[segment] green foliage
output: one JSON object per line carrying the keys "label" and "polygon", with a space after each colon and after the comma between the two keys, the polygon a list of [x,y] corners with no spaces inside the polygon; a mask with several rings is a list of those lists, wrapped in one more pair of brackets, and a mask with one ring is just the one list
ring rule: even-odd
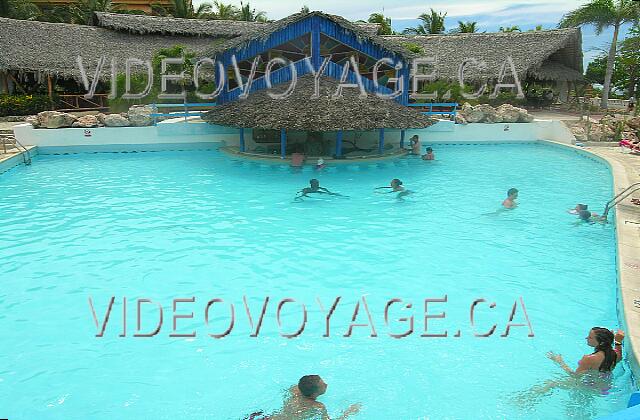
{"label": "green foliage", "polygon": [[42,12],[38,6],[29,1],[21,0],[0,0],[0,17],[4,17],[16,19],[29,20],[37,20],[42,14]]}
{"label": "green foliage", "polygon": [[251,7],[248,1],[245,5],[241,0],[241,6],[239,14],[238,20],[244,21],[257,22],[267,22],[266,12],[262,11],[256,11],[256,9]]}
{"label": "green foliage", "polygon": [[48,95],[32,95],[0,95],[0,116],[13,116],[37,114],[39,112],[52,109],[52,102]]}
{"label": "green foliage", "polygon": [[506,33],[513,32],[521,32],[521,30],[519,26],[515,25],[514,26],[508,27],[500,27],[499,30],[501,32],[508,32]]}
{"label": "green foliage", "polygon": [[458,21],[458,26],[457,28],[452,30],[451,32],[454,33],[476,33],[478,32],[477,23],[476,21],[469,21],[465,22],[461,21]]}
{"label": "green foliage", "polygon": [[409,51],[416,54],[424,54],[425,52],[422,46],[418,44],[408,42],[403,44],[404,47]]}
{"label": "green foliage", "polygon": [[430,13],[423,13],[417,18],[423,22],[423,23],[413,28],[408,28],[403,31],[403,33],[408,34],[422,35],[429,34],[441,34],[445,32],[445,24],[444,24],[447,13],[440,13],[434,10],[435,9],[430,9]]}
{"label": "green foliage", "polygon": [[380,13],[374,13],[369,16],[368,21],[370,23],[380,24],[380,28],[378,31],[378,35],[390,35],[394,34],[392,27],[392,23],[391,19],[386,17]]}
{"label": "green foliage", "polygon": [[[187,93],[187,101],[192,103],[197,102],[205,102],[196,96],[192,79],[196,56],[195,53],[189,51],[183,46],[177,45],[173,47],[159,50],[154,56],[151,63],[154,77],[151,89],[148,95],[141,99],[129,100],[120,97],[125,93],[126,83],[126,74],[118,74],[117,81],[118,97],[109,101],[109,105],[111,112],[125,112],[131,105],[138,104],[145,104],[167,102],[167,100],[159,99],[158,96],[161,92],[161,70],[162,60],[166,58],[177,58],[184,57],[184,63],[182,66],[176,65],[169,65],[165,74],[177,74],[183,71],[185,76],[181,84],[175,83],[169,83],[168,88],[166,93],[173,93],[178,94],[184,89]],[[148,81],[146,72],[142,74],[131,73],[131,93],[141,93],[146,88]],[[203,92],[211,92],[215,89],[214,82],[201,80],[199,89]],[[173,103],[182,101],[179,100],[168,100]]]}

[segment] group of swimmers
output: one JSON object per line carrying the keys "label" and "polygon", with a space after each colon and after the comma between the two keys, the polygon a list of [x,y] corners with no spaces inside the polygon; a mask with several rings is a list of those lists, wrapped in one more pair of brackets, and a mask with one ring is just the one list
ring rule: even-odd
{"label": "group of swimmers", "polygon": [[[350,197],[338,193],[332,192],[326,188],[320,186],[320,182],[315,178],[310,180],[310,186],[300,190],[294,198],[294,201],[300,201],[304,197],[309,197],[309,194],[324,194],[348,198]],[[413,192],[404,188],[403,183],[400,179],[395,178],[390,182],[390,186],[385,186],[374,188],[377,190],[388,189],[387,193],[398,193],[396,199],[402,200],[406,196]]]}
{"label": "group of swimmers", "polygon": [[[522,395],[523,399],[533,400],[546,394],[556,388],[569,388],[582,387],[601,394],[606,394],[611,386],[611,373],[622,358],[622,346],[625,335],[624,331],[619,330],[615,332],[607,328],[593,327],[585,339],[588,346],[593,348],[593,352],[585,355],[578,361],[578,365],[575,370],[568,366],[561,355],[553,352],[548,352],[547,357],[556,363],[568,376],[562,380],[549,380]],[[298,384],[290,387],[282,408],[271,414],[265,414],[262,410],[245,417],[245,420],[288,420],[312,418],[330,419],[326,406],[316,399],[327,391],[327,385],[319,375],[306,375],[299,379]],[[361,404],[357,403],[349,406],[337,419],[345,419],[360,412]]]}
{"label": "group of swimmers", "polygon": [[[584,222],[592,224],[595,223],[607,223],[607,220],[605,216],[601,216],[588,210],[588,205],[584,204],[577,204],[574,209],[569,209],[567,213],[573,214],[578,216],[578,222],[580,223]],[[503,208],[508,209],[513,209],[517,207],[518,189],[512,188],[507,191],[507,198],[502,203]]]}
{"label": "group of swimmers", "polygon": [[412,155],[416,155],[421,156],[422,160],[430,161],[435,160],[435,156],[431,147],[427,147],[425,155],[421,155],[421,143],[418,135],[413,135],[410,140],[410,150]]}

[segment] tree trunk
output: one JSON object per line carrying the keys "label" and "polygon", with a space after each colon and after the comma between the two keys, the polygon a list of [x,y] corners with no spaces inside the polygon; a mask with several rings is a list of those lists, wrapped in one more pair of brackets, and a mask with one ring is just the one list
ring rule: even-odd
{"label": "tree trunk", "polygon": [[611,80],[612,78],[618,39],[620,27],[620,23],[616,22],[614,26],[614,33],[612,43],[610,48],[608,57],[603,90],[602,95],[602,99],[601,106],[604,110],[608,108],[608,101],[611,85]]}

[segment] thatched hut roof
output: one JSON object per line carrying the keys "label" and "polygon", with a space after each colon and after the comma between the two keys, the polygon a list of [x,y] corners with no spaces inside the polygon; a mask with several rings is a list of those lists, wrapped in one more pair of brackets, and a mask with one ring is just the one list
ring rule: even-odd
{"label": "thatched hut roof", "polygon": [[[108,60],[115,56],[122,72],[126,58],[150,60],[159,49],[182,45],[199,54],[211,46],[213,38],[151,35],[135,35],[102,28],[80,25],[41,22],[0,18],[0,70],[12,70],[47,74],[80,80],[80,74],[76,61],[78,55],[82,56],[85,68],[91,77],[101,56],[105,56]],[[108,77],[109,66],[106,67],[103,77]]]}
{"label": "thatched hut roof", "polygon": [[230,38],[239,36],[258,27],[266,25],[265,23],[228,20],[185,19],[181,18],[123,14],[102,12],[95,12],[95,18],[98,26],[115,30],[137,34],[164,34],[194,36],[208,36],[218,38]]}
{"label": "thatched hut roof", "polygon": [[[96,26],[136,34],[165,34],[195,36],[209,36],[217,38],[231,38],[236,37],[269,24],[264,22],[254,22],[231,20],[218,20],[188,19],[168,17],[101,12],[94,12]],[[372,35],[377,35],[380,25],[376,23],[355,22],[354,24],[360,29]]]}
{"label": "thatched hut roof", "polygon": [[350,31],[359,39],[368,41],[389,52],[397,54],[405,58],[411,58],[417,56],[406,48],[402,43],[394,43],[377,34],[377,25],[376,28],[376,33],[372,33],[373,27],[369,24],[355,23],[351,22],[340,16],[327,14],[319,11],[314,11],[307,13],[300,12],[262,26],[256,27],[252,30],[240,36],[218,44],[213,49],[208,52],[208,55],[215,56],[229,49],[241,49],[254,40],[265,40],[273,33],[293,23],[312,16],[320,16],[334,22],[340,26],[346,31]]}
{"label": "thatched hut roof", "polygon": [[520,79],[537,78],[541,80],[564,80],[573,81],[582,79],[583,67],[582,40],[580,28],[552,30],[523,32],[495,33],[451,34],[419,36],[384,36],[387,40],[401,45],[409,43],[416,44],[423,48],[425,56],[438,56],[438,63],[436,69],[438,79],[457,80],[459,65],[466,59],[475,58],[486,63],[487,69],[481,72],[475,67],[470,67],[465,73],[465,79],[472,80],[496,78],[507,56],[511,56]]}
{"label": "thatched hut roof", "polygon": [[[383,99],[371,94],[364,98],[359,98],[360,90],[352,88],[343,89],[343,98],[335,99],[331,97],[336,91],[339,82],[323,75],[320,80],[320,98],[310,99],[314,92],[314,79],[310,74],[299,78],[291,96],[286,99],[272,99],[265,90],[254,92],[245,100],[239,100],[216,107],[203,115],[203,119],[213,124],[243,128],[281,129],[306,131],[369,130],[384,128],[396,129],[424,128],[432,124],[433,120],[412,109],[399,104],[395,101]],[[283,92],[290,84],[289,83],[274,86],[273,92]]]}

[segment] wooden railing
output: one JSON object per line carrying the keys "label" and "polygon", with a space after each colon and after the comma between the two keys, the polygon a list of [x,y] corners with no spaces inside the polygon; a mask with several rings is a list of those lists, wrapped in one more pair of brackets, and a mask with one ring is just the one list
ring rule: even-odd
{"label": "wooden railing", "polygon": [[108,94],[94,94],[91,99],[86,99],[82,94],[63,94],[57,96],[57,102],[55,105],[55,110],[66,112],[75,111],[100,111],[108,109]]}

